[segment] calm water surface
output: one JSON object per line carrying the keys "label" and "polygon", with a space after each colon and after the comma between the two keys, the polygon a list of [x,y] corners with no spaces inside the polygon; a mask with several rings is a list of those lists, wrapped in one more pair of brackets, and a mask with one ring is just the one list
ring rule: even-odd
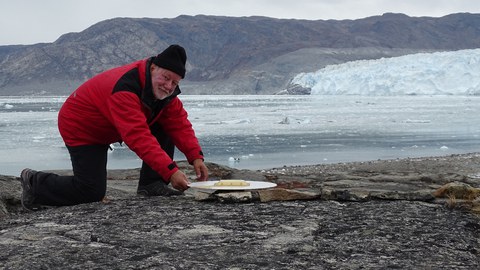
{"label": "calm water surface", "polygon": [[[288,165],[297,165],[445,155],[480,151],[480,97],[450,96],[408,96],[386,97],[344,96],[185,96],[181,97],[206,155],[206,160],[238,168],[263,169]],[[37,169],[70,169],[69,157],[57,130],[57,113],[66,97],[0,97],[0,174],[17,175],[25,166]],[[109,155],[109,168],[137,168],[142,162],[126,146],[114,145],[114,150]],[[175,159],[184,159],[182,154],[178,153]]]}

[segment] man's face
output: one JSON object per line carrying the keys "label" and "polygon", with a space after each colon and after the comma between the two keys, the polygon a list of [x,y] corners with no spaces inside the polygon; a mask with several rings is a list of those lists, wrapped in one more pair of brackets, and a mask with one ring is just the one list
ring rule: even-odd
{"label": "man's face", "polygon": [[181,76],[169,70],[159,67],[152,63],[150,70],[151,71],[152,89],[154,95],[157,99],[161,100],[171,95],[175,89],[178,85],[181,79]]}

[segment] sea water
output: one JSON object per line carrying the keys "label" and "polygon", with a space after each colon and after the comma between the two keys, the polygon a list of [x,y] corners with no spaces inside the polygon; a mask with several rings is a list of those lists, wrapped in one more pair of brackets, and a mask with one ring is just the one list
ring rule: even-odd
{"label": "sea water", "polygon": [[[201,144],[207,161],[242,169],[263,169],[285,166],[413,157],[437,156],[474,152],[480,151],[480,96],[391,96],[387,97],[357,96],[250,96],[182,95],[182,100]],[[69,169],[71,165],[68,153],[57,129],[57,114],[66,97],[0,97],[0,174],[17,175],[25,167],[41,170],[52,169]],[[114,144],[108,156],[108,168],[138,168],[142,161],[124,145]],[[178,151],[175,160],[186,159]]]}

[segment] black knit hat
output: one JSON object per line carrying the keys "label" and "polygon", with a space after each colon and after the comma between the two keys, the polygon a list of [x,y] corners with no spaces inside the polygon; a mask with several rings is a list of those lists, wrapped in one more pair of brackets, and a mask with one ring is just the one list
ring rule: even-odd
{"label": "black knit hat", "polygon": [[169,47],[159,54],[154,58],[153,63],[158,66],[169,70],[175,73],[184,78],[186,72],[185,67],[187,57],[184,48],[178,45],[170,45]]}

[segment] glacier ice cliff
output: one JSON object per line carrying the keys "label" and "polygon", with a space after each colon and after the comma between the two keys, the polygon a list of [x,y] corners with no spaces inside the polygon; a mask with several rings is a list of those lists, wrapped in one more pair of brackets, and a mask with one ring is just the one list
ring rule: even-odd
{"label": "glacier ice cliff", "polygon": [[331,65],[312,73],[301,73],[294,77],[291,83],[311,89],[311,95],[357,95],[380,96],[407,95],[480,95],[480,49],[414,54],[397,57],[354,61],[336,65]]}

